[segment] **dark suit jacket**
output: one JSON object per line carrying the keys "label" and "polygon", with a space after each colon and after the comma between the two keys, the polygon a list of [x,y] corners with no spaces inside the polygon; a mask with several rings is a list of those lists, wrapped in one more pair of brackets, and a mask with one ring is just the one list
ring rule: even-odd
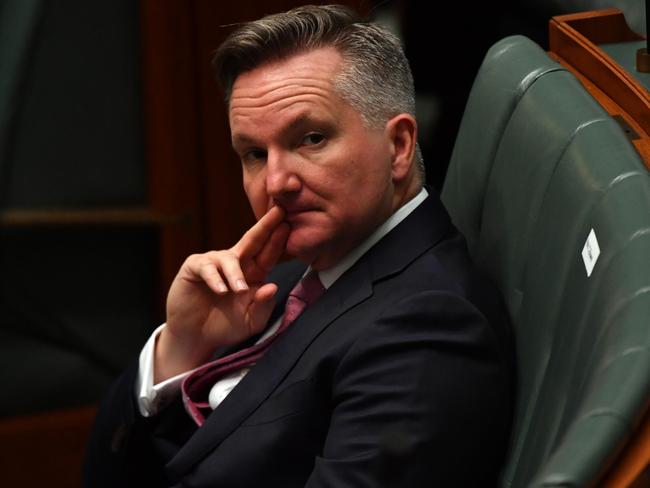
{"label": "dark suit jacket", "polygon": [[[511,417],[512,389],[512,345],[500,302],[492,287],[483,281],[468,259],[463,237],[454,229],[437,196],[432,195],[347,271],[325,294],[299,317],[199,429],[192,424],[178,401],[150,420],[138,415],[133,389],[137,368],[135,364],[116,384],[100,409],[85,463],[85,486],[188,486],[288,488],[295,487],[446,486],[465,487],[494,485],[507,441]],[[278,266],[269,279],[279,285],[278,303],[282,303],[305,269],[303,265],[293,262]]]}

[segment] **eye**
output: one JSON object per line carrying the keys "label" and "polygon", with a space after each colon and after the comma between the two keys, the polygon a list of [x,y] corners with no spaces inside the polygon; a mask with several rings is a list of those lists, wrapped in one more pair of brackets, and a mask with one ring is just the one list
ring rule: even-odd
{"label": "eye", "polygon": [[322,134],[318,133],[310,133],[306,135],[305,135],[302,141],[302,144],[308,146],[312,146],[317,145],[321,143],[325,140],[325,138]]}
{"label": "eye", "polygon": [[259,149],[254,149],[247,151],[243,154],[241,158],[243,163],[247,164],[252,163],[260,162],[265,160],[267,155],[266,151]]}

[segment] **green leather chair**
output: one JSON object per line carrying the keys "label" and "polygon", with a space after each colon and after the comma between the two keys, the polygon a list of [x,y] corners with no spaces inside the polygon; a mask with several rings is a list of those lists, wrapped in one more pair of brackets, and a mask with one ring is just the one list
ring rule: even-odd
{"label": "green leather chair", "polygon": [[650,400],[650,174],[617,123],[594,101],[572,74],[548,57],[538,45],[520,35],[498,41],[488,52],[476,78],[459,131],[442,196],[454,222],[466,236],[472,256],[501,289],[516,331],[518,366],[518,395],[511,447],[500,485],[504,487],[575,487],[592,485],[603,474],[635,429]]}

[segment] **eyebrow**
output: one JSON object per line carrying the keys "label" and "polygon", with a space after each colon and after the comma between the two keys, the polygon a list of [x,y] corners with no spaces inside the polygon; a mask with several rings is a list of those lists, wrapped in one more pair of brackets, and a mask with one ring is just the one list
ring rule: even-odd
{"label": "eyebrow", "polygon": [[[305,112],[301,112],[288,123],[280,129],[280,134],[285,135],[296,131],[307,125],[313,125],[330,126],[331,124],[321,117],[316,117]],[[257,143],[255,138],[246,134],[235,134],[232,139],[232,143],[233,147],[237,147],[239,145],[256,145]]]}
{"label": "eyebrow", "polygon": [[252,138],[244,134],[238,134],[234,136],[233,136],[231,140],[231,144],[233,147],[237,147],[237,145],[252,145],[256,144],[256,141]]}

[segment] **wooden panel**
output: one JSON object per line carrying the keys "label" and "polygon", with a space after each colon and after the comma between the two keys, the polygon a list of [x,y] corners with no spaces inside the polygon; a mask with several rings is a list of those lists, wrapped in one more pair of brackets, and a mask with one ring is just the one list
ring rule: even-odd
{"label": "wooden panel", "polygon": [[160,271],[161,283],[159,292],[161,307],[168,288],[184,258],[191,253],[201,251],[204,247],[199,142],[198,136],[200,116],[196,85],[197,72],[196,59],[194,3],[181,0],[141,0],[142,61],[145,138],[145,147],[149,179],[149,199],[151,210],[163,214],[180,215],[184,217],[178,225],[165,227],[161,231],[160,253],[161,259]]}
{"label": "wooden panel", "polygon": [[0,473],[2,473],[2,486],[30,488],[72,488],[81,486],[81,465],[88,437],[96,411],[94,406],[85,407],[48,413],[39,415],[0,419],[0,438],[2,442],[0,449]]}

